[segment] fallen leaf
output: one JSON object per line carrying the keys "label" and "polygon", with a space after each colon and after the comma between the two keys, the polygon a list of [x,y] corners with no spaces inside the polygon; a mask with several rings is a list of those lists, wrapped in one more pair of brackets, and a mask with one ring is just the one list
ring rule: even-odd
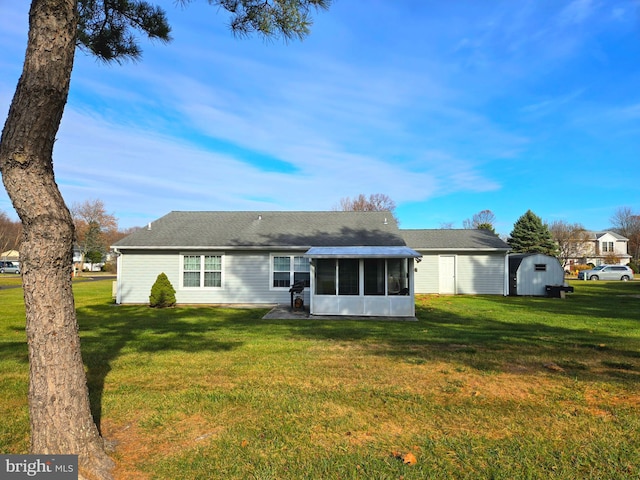
{"label": "fallen leaf", "polygon": [[245,448],[247,447],[249,442],[245,439],[243,439],[241,443],[241,447]]}
{"label": "fallen leaf", "polygon": [[415,455],[410,452],[403,455],[402,459],[404,464],[411,465],[415,465],[417,462]]}

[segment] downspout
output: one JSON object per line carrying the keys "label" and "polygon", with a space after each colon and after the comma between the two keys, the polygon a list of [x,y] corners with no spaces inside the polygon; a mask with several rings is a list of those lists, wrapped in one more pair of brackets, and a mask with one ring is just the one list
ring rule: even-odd
{"label": "downspout", "polygon": [[309,299],[309,314],[313,316],[314,310],[314,303],[315,281],[315,263],[314,259],[310,258],[309,260],[310,266],[310,276]]}
{"label": "downspout", "polygon": [[504,258],[504,270],[503,281],[504,279],[503,286],[503,296],[508,296],[509,292],[509,256],[508,252],[506,252]]}
{"label": "downspout", "polygon": [[122,256],[120,251],[116,248],[112,249],[116,255],[116,296],[115,303],[119,305],[121,302],[121,290],[122,260]]}
{"label": "downspout", "polygon": [[[408,265],[408,271],[409,279],[408,277],[409,285],[409,294],[411,299],[413,299],[412,304],[412,309],[411,316],[415,317],[415,289],[414,282],[415,276],[414,272],[415,266],[415,262],[416,262],[414,258],[409,258]],[[423,257],[419,257],[420,259]]]}

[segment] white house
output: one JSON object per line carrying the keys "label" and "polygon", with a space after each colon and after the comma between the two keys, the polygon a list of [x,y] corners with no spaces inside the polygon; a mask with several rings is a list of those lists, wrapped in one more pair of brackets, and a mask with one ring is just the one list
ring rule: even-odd
{"label": "white house", "polygon": [[291,299],[290,289],[297,283],[306,286],[300,296],[312,315],[392,316],[411,317],[415,314],[414,293],[475,293],[506,294],[506,253],[509,247],[493,233],[481,230],[400,230],[390,212],[172,212],[117,242],[113,247],[118,256],[116,303],[147,304],[151,287],[161,272],[166,274],[176,290],[176,299],[179,304],[288,304]]}
{"label": "white house", "polygon": [[414,316],[413,265],[419,254],[407,247],[392,216],[387,212],[171,212],[143,229],[135,232],[116,243],[113,247],[118,254],[116,303],[147,303],[151,287],[160,272],[165,272],[175,289],[177,302],[183,304],[285,304],[290,302],[290,288],[299,281],[306,285],[302,297],[312,315]]}
{"label": "white house", "polygon": [[616,264],[625,265],[629,263],[632,257],[628,253],[628,238],[611,231],[587,231],[585,234],[585,240],[580,241],[574,250],[576,252],[575,256],[568,259],[567,269],[571,269],[572,265],[586,264],[590,263],[594,265],[609,264]]}

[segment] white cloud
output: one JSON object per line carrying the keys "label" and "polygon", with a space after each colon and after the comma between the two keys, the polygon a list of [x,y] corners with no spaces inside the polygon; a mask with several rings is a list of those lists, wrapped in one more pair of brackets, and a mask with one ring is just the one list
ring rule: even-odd
{"label": "white cloud", "polygon": [[[166,1],[176,40],[169,46],[146,45],[142,63],[106,67],[81,53],[76,58],[70,98],[57,141],[54,162],[59,183],[68,202],[98,197],[129,225],[141,224],[174,209],[329,209],[343,196],[385,192],[400,205],[410,204],[423,213],[436,203],[439,210],[455,216],[457,202],[479,201],[483,209],[509,204],[521,215],[531,202],[543,202],[554,194],[533,195],[525,188],[539,171],[554,172],[561,162],[566,171],[579,171],[588,156],[593,165],[603,158],[626,165],[637,149],[630,133],[638,130],[637,61],[639,48],[629,32],[635,0],[557,2],[553,0],[496,1],[485,5],[472,0],[456,2],[374,2],[366,9],[354,2],[335,2],[330,12],[319,17],[312,36],[304,42],[284,45],[232,38],[210,5],[194,3],[178,12]],[[26,2],[13,2],[0,5],[0,107],[6,111],[21,68],[25,40]],[[549,189],[580,189],[580,181],[571,175],[557,175]],[[464,204],[462,217],[446,219],[459,222],[478,209]],[[0,210],[9,204],[0,193]]]}
{"label": "white cloud", "polygon": [[593,15],[596,8],[596,5],[593,0],[574,0],[562,9],[558,16],[558,20],[561,25],[566,25],[579,24],[583,23]]}

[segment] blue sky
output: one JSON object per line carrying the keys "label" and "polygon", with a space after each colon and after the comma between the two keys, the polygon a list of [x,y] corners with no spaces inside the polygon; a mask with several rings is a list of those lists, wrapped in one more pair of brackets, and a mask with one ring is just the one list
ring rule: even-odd
{"label": "blue sky", "polygon": [[[155,2],[166,9],[173,31],[170,45],[142,40],[142,62],[105,65],[78,50],[68,103],[54,151],[55,177],[68,204],[100,198],[123,228],[142,225],[174,210],[331,210],[344,197],[383,192],[394,200],[402,228],[439,228],[446,223],[458,228],[476,212],[489,208],[495,215],[497,232],[508,235],[518,217],[530,208],[545,221],[563,220],[595,230],[608,228],[612,214],[621,206],[640,211],[640,4],[639,0],[454,0],[368,0],[335,0],[331,9],[316,16],[312,34],[301,43],[234,38],[227,27],[228,17],[205,2],[196,2],[183,9],[168,1]],[[26,44],[28,1],[0,0],[0,115],[4,121],[21,69]],[[0,192],[0,210],[16,217],[5,191]]]}

